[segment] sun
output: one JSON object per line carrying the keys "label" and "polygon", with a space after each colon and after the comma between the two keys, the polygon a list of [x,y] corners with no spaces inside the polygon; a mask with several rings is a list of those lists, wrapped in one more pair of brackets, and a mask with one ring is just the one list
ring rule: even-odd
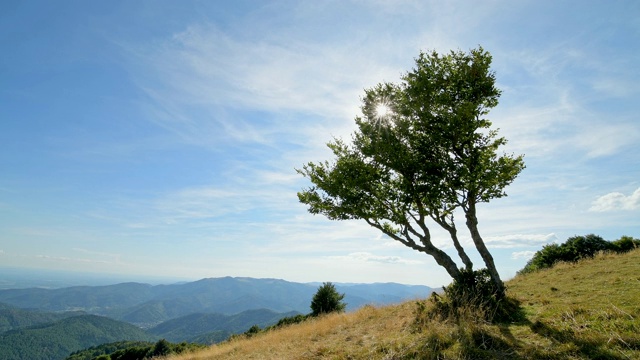
{"label": "sun", "polygon": [[392,114],[392,110],[388,103],[381,101],[375,105],[375,116],[379,119],[381,119],[386,118]]}

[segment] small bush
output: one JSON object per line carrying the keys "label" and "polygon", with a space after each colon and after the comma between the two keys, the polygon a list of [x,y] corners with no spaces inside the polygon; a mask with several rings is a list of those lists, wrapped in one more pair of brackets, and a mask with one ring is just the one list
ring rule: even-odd
{"label": "small bush", "polygon": [[518,301],[501,295],[491,278],[487,269],[482,269],[477,271],[463,270],[460,276],[449,285],[443,288],[445,294],[439,295],[433,292],[430,299],[433,305],[430,309],[424,304],[418,303],[417,316],[418,323],[423,323],[428,319],[436,318],[442,320],[451,319],[457,321],[461,319],[487,321],[492,322],[515,321],[520,319],[521,312]]}
{"label": "small bush", "polygon": [[262,331],[260,327],[258,325],[254,325],[246,331],[244,333],[247,337],[251,337],[261,332]]}
{"label": "small bush", "polygon": [[285,317],[279,320],[275,327],[280,327],[295,324],[300,323],[304,321],[308,318],[308,315],[304,315],[300,314],[290,317]]}

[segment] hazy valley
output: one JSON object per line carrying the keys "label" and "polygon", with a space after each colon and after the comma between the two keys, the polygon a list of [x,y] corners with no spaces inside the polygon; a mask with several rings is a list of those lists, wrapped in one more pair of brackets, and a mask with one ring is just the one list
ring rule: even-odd
{"label": "hazy valley", "polygon": [[[226,277],[205,279],[193,282],[164,285],[153,285],[138,283],[127,283],[99,286],[78,286],[52,289],[38,288],[8,289],[0,290],[0,357],[4,359],[62,359],[71,352],[104,343],[125,340],[155,341],[161,339],[177,342],[187,341],[208,344],[219,342],[234,334],[243,332],[255,324],[262,327],[274,324],[284,317],[308,313],[310,300],[317,288],[317,284],[296,283],[274,279],[237,278]],[[389,283],[385,284],[345,284],[336,286],[346,295],[345,300],[348,304],[348,310],[354,310],[366,304],[382,305],[426,297],[434,290],[426,286],[412,286]]]}

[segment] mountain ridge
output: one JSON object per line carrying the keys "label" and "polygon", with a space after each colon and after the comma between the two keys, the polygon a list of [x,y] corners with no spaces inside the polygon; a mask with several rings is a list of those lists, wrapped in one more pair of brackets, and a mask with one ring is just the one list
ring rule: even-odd
{"label": "mountain ridge", "polygon": [[[317,289],[316,285],[269,278],[263,279],[244,277],[228,277],[205,278],[193,282],[163,285],[154,285],[131,282],[110,285],[92,286],[78,286],[55,289],[46,289],[36,288],[0,290],[0,302],[23,309],[30,309],[53,312],[74,311],[84,311],[90,314],[100,315],[127,322],[146,329],[171,319],[194,313],[217,313],[232,315],[253,309],[268,309],[281,313],[293,312],[308,313],[311,299]],[[434,289],[427,286],[390,283],[377,283],[373,284],[361,284],[337,285],[338,291],[345,293],[348,310],[354,310],[366,304],[387,304],[415,298],[427,297]]]}

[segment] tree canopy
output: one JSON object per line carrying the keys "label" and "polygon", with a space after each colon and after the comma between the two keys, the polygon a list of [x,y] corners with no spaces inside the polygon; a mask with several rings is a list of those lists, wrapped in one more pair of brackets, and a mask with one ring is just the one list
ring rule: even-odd
{"label": "tree canopy", "polygon": [[464,212],[465,222],[475,246],[498,288],[503,291],[504,287],[491,256],[479,232],[476,205],[506,195],[504,188],[514,180],[524,167],[523,157],[497,152],[507,141],[497,133],[486,116],[497,104],[501,92],[495,86],[496,76],[490,69],[492,56],[481,47],[468,52],[456,51],[441,55],[436,52],[422,52],[415,60],[415,68],[403,75],[400,83],[381,83],[365,91],[361,106],[362,116],[355,117],[357,128],[350,143],[335,139],[327,144],[336,157],[332,162],[308,163],[297,171],[314,184],[298,193],[299,200],[314,214],[322,214],[333,220],[362,219],[391,238],[413,249],[431,255],[455,280],[461,273],[458,264],[445,252],[434,245],[429,227],[431,220],[447,231],[460,259],[468,271],[474,267],[458,238],[454,215],[458,209]]}
{"label": "tree canopy", "polygon": [[326,282],[318,288],[316,293],[313,297],[310,306],[312,311],[311,315],[316,316],[327,313],[334,312],[341,312],[345,310],[347,304],[343,302],[345,295],[338,293],[334,285],[330,282]]}

